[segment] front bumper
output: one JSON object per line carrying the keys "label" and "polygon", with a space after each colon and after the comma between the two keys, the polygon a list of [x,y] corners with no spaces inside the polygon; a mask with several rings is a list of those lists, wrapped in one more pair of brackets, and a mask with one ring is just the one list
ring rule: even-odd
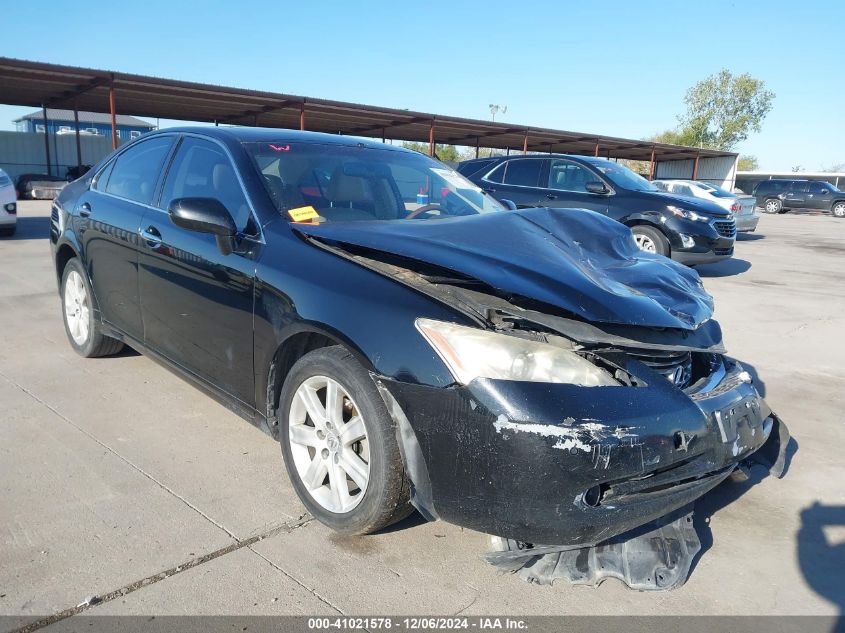
{"label": "front bumper", "polygon": [[588,387],[479,379],[466,386],[440,388],[409,384],[382,378],[376,379],[396,423],[406,467],[414,484],[415,504],[427,515],[487,533],[535,544],[596,544],[683,507],[717,485],[733,471],[737,463],[759,450],[770,438],[782,438],[777,419],[736,364],[727,365],[702,392],[685,393],[638,361],[631,361],[627,368],[649,384],[641,387]]}
{"label": "front bumper", "polygon": [[[718,227],[723,223],[728,224],[733,223],[721,218],[715,218],[707,223],[673,217],[667,219],[664,223],[670,243],[671,255],[672,259],[686,265],[692,265],[712,263],[733,257],[736,231],[732,230],[728,232],[720,231]],[[680,234],[688,235],[693,241],[693,246],[685,245],[681,239]]]}

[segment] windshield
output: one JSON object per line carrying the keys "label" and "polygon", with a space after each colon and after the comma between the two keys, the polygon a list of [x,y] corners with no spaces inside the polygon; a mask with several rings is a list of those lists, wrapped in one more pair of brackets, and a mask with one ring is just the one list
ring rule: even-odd
{"label": "windshield", "polygon": [[419,153],[358,146],[310,143],[250,143],[246,145],[270,195],[280,212],[291,221],[312,223],[378,220],[430,220],[503,211],[504,207],[454,170]]}
{"label": "windshield", "polygon": [[590,163],[601,172],[616,185],[626,189],[637,191],[661,191],[646,179],[631,170],[623,165],[614,162],[603,160],[597,160]]}

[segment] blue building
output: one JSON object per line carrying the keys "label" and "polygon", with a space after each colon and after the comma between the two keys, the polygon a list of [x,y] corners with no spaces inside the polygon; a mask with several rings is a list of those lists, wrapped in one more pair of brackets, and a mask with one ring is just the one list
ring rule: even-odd
{"label": "blue building", "polygon": [[[110,139],[112,134],[110,114],[80,111],[78,112],[80,135],[96,135],[105,137]],[[119,142],[126,142],[154,129],[155,126],[140,119],[126,115],[116,115],[117,131]],[[74,114],[72,110],[57,109],[47,108],[47,116],[46,131],[50,134],[75,134],[75,127]],[[45,126],[42,110],[38,110],[15,120],[17,132],[45,133]]]}

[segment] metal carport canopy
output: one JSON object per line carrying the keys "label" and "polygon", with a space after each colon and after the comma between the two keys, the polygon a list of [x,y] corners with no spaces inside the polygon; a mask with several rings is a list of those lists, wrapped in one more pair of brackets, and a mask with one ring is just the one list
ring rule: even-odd
{"label": "metal carport canopy", "polygon": [[733,153],[590,134],[418,112],[278,93],[243,89],[0,57],[0,104],[40,107],[61,107],[94,112],[110,112],[110,94],[113,90],[115,111],[125,114],[181,120],[295,129],[400,140],[541,152],[568,153],[661,162],[665,161],[737,155]]}

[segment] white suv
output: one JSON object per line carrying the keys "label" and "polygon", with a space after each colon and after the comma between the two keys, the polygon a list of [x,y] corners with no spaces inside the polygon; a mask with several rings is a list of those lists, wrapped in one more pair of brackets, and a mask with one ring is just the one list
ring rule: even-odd
{"label": "white suv", "polygon": [[656,180],[651,183],[662,190],[673,194],[703,199],[712,202],[733,213],[736,220],[736,232],[751,232],[756,230],[759,220],[759,214],[755,212],[755,200],[753,196],[732,193],[720,187],[708,183],[691,180]]}
{"label": "white suv", "polygon": [[0,235],[5,236],[9,236],[13,235],[16,229],[17,218],[16,197],[16,193],[14,185],[11,179],[6,172],[0,169]]}

